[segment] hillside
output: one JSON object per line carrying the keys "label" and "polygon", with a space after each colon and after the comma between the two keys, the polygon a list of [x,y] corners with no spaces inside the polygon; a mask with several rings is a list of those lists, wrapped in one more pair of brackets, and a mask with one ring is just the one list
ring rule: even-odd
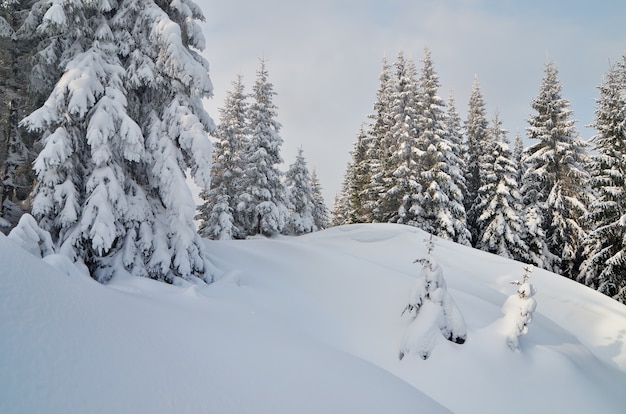
{"label": "hillside", "polygon": [[449,291],[464,316],[468,333],[466,344],[457,345],[440,337],[428,360],[409,354],[400,362],[397,350],[411,320],[400,316],[421,265],[412,262],[426,254],[425,233],[413,227],[383,224],[343,226],[301,237],[206,242],[214,263],[221,273],[213,285],[170,285],[134,277],[118,277],[103,287],[57,255],[38,260],[0,235],[0,413],[380,413],[411,412],[500,413],[585,412],[622,413],[626,402],[626,307],[592,290],[556,275],[536,269],[530,279],[537,289],[537,309],[527,335],[520,338],[521,350],[515,353],[506,346],[501,309],[504,300],[516,290],[508,282],[522,277],[522,264],[438,239],[434,256],[441,266]]}

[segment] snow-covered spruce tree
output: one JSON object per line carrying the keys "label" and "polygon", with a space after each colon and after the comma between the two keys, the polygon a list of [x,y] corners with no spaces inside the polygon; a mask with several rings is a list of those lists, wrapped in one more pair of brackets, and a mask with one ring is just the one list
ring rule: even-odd
{"label": "snow-covered spruce tree", "polygon": [[58,80],[62,75],[66,64],[76,52],[72,47],[76,39],[83,35],[80,31],[74,35],[67,33],[63,36],[56,36],[50,37],[50,32],[62,30],[58,26],[67,24],[62,20],[67,18],[65,12],[58,13],[64,9],[60,1],[56,6],[50,0],[35,0],[30,2],[30,9],[22,27],[24,35],[36,39],[37,44],[33,49],[31,60],[32,66],[29,76],[29,92],[36,108],[42,106],[49,96]]}
{"label": "snow-covered spruce tree", "polygon": [[581,267],[581,273],[578,280],[621,302],[626,304],[626,94],[626,65],[612,66],[599,87],[600,96],[596,103],[595,120],[592,126],[596,129],[597,133],[592,139],[595,154],[590,165],[592,178],[591,185],[597,197],[591,204],[585,219],[592,227],[585,244],[586,250],[586,258]]}
{"label": "snow-covered spruce tree", "polygon": [[586,167],[588,160],[586,152],[586,143],[579,138],[574,125],[575,121],[570,119],[572,112],[569,108],[569,102],[561,97],[561,86],[557,78],[557,70],[552,62],[547,62],[545,68],[545,75],[542,81],[538,95],[531,104],[536,113],[531,116],[527,130],[529,138],[540,141],[527,148],[524,152],[525,173],[523,179],[522,193],[526,207],[535,207],[541,216],[548,251],[555,257],[545,263],[548,269],[570,278],[576,278],[577,269],[581,262],[582,242],[587,235],[581,224],[581,218],[587,211],[590,194],[587,184],[589,177]]}
{"label": "snow-covered spruce tree", "polygon": [[388,186],[386,192],[381,196],[379,208],[381,212],[382,221],[406,224],[411,224],[415,222],[417,212],[413,208],[418,202],[418,198],[422,189],[419,183],[419,160],[421,153],[417,142],[419,122],[419,106],[418,89],[415,66],[413,62],[404,58],[403,52],[400,52],[394,66],[396,70],[397,83],[392,95],[392,103],[391,112],[394,122],[390,130],[390,139],[389,144],[390,152],[389,165],[384,171],[387,176]]}
{"label": "snow-covered spruce tree", "polygon": [[461,161],[456,155],[450,133],[444,101],[437,95],[439,84],[438,77],[435,72],[431,58],[430,52],[427,48],[424,54],[422,71],[419,81],[419,104],[421,108],[418,119],[418,129],[417,146],[419,150],[418,173],[418,178],[421,189],[416,202],[411,208],[415,213],[414,225],[438,237],[450,240],[468,240],[469,234],[465,225],[465,214],[462,190],[457,184],[460,179],[461,173],[459,168]]}
{"label": "snow-covered spruce tree", "polygon": [[73,1],[37,2],[38,30],[45,38],[39,57],[44,63],[58,62],[62,71],[44,105],[27,117],[24,122],[29,128],[40,132],[42,149],[34,164],[38,179],[32,211],[43,229],[51,233],[57,251],[86,264],[95,279],[105,283],[121,268],[132,274],[172,282],[177,278],[211,280],[211,267],[193,223],[195,204],[185,181],[185,171],[188,167],[201,188],[208,188],[211,156],[211,144],[206,133],[214,128],[213,122],[203,108],[201,100],[213,94],[207,63],[196,51],[204,48],[204,38],[196,21],[203,18],[200,8],[190,0],[168,3],[147,0],[140,2],[77,2]]}
{"label": "snow-covered spruce tree", "polygon": [[350,160],[346,166],[346,170],[344,174],[344,177],[340,191],[335,195],[333,207],[331,213],[331,218],[330,222],[331,226],[338,226],[350,224],[350,219],[353,209],[351,208],[349,195],[350,191],[350,180],[352,168],[352,163]]}
{"label": "snow-covered spruce tree", "polygon": [[46,231],[41,229],[34,218],[29,214],[23,214],[20,218],[17,226],[12,229],[8,235],[8,238],[28,252],[39,258],[42,258],[55,253],[51,235]]}
{"label": "snow-covered spruce tree", "polygon": [[544,228],[543,227],[544,219],[541,213],[541,209],[536,205],[525,205],[523,208],[523,219],[524,223],[522,236],[521,236],[528,248],[528,262],[538,267],[549,270],[552,269],[551,265],[558,260],[555,255],[548,250]]}
{"label": "snow-covered spruce tree", "polygon": [[374,113],[370,115],[370,127],[366,132],[368,137],[366,158],[369,181],[365,187],[361,198],[365,213],[364,222],[384,222],[381,199],[390,186],[389,165],[391,161],[392,140],[391,135],[391,128],[394,123],[392,112],[392,96],[396,84],[392,70],[385,56],[382,60],[382,69],[379,78],[379,85],[376,95],[376,100],[373,106]]}
{"label": "snow-covered spruce tree", "polygon": [[524,266],[524,273],[522,281],[517,280],[510,283],[518,287],[516,294],[509,296],[503,305],[502,310],[506,326],[507,334],[506,342],[510,349],[514,351],[519,350],[519,336],[524,335],[528,332],[528,326],[532,320],[532,315],[535,310],[537,305],[534,297],[536,290],[534,286],[528,281],[532,270],[532,266]]}
{"label": "snow-covered spruce tree", "polygon": [[223,108],[219,109],[220,117],[213,153],[213,161],[211,169],[211,189],[201,191],[200,196],[204,201],[199,208],[199,214],[195,217],[200,221],[199,232],[202,237],[221,240],[236,238],[243,238],[247,235],[242,221],[236,213],[237,203],[242,183],[244,164],[242,153],[246,146],[249,133],[247,119],[248,105],[241,74],[232,83],[233,90],[227,92]]}
{"label": "snow-covered spruce tree", "polygon": [[482,184],[481,161],[490,146],[488,143],[490,139],[488,131],[489,125],[486,115],[485,105],[477,78],[475,78],[473,84],[469,102],[467,120],[465,126],[465,131],[467,147],[467,154],[465,175],[467,192],[464,199],[467,216],[467,226],[472,236],[472,245],[476,245],[478,238],[478,232],[477,225],[478,213],[476,210],[475,204],[479,202],[478,197],[478,191]]}
{"label": "snow-covered spruce tree", "polygon": [[279,133],[281,126],[279,122],[275,119],[277,115],[277,108],[273,102],[274,91],[273,86],[268,79],[268,73],[265,60],[261,59],[256,81],[253,87],[253,99],[248,112],[250,135],[243,157],[245,163],[243,172],[244,176],[242,189],[237,206],[237,213],[248,236],[260,234],[270,237],[279,234],[283,231],[287,217],[286,196],[282,178],[282,172],[277,168],[282,162],[280,150],[283,141]]}
{"label": "snow-covered spruce tree", "polygon": [[335,195],[333,207],[331,214],[331,220],[330,222],[331,226],[339,226],[343,225],[350,224],[349,219],[351,210],[347,191],[348,185],[344,176],[344,180],[342,183],[342,187],[340,192]]}
{"label": "snow-covered spruce tree", "polygon": [[343,214],[344,218],[342,224],[363,223],[369,221],[370,215],[367,209],[367,187],[371,180],[369,158],[369,145],[370,139],[362,125],[359,131],[357,139],[351,152],[351,159],[346,168],[344,179],[346,193],[341,196],[346,198],[347,205],[345,206],[346,212]]}
{"label": "snow-covered spruce tree", "polygon": [[312,213],[314,225],[319,230],[326,229],[329,225],[329,212],[322,194],[322,188],[315,169],[312,170],[311,177],[311,185],[313,198]]}
{"label": "snow-covered spruce tree", "polygon": [[381,168],[381,162],[378,158],[383,148],[377,148],[380,144],[380,139],[369,134],[362,124],[353,147],[350,160],[347,164],[341,191],[336,197],[332,215],[332,224],[336,226],[340,225],[378,221],[377,217],[381,203],[379,199],[384,187],[383,183],[386,179]]}
{"label": "snow-covered spruce tree", "polygon": [[490,130],[491,137],[489,162],[481,165],[483,184],[479,189],[478,204],[476,204],[478,237],[476,247],[503,257],[528,262],[528,248],[522,238],[523,230],[523,220],[522,215],[523,209],[521,197],[518,190],[518,184],[516,179],[517,171],[506,136],[507,131],[503,129],[498,113],[495,113]]}
{"label": "snow-covered spruce tree", "polygon": [[549,263],[554,262],[554,255],[548,251],[543,226],[543,218],[540,213],[541,209],[535,204],[525,204],[522,192],[524,173],[525,175],[525,165],[523,161],[524,155],[524,146],[521,134],[517,133],[515,139],[512,159],[517,172],[515,176],[518,184],[519,193],[522,198],[522,209],[519,214],[522,220],[522,232],[520,236],[527,248],[525,257],[518,260],[530,263],[540,268],[549,269]]}
{"label": "snow-covered spruce tree", "polygon": [[515,163],[516,177],[522,200],[522,210],[520,214],[523,223],[521,237],[527,248],[526,257],[523,261],[530,263],[540,268],[548,269],[548,263],[553,262],[553,255],[548,251],[543,228],[543,218],[540,214],[540,210],[537,205],[533,204],[525,205],[521,191],[525,169],[525,165],[523,161],[524,147],[521,135],[518,133],[515,140],[513,154],[513,162]]}
{"label": "snow-covered spruce tree", "polygon": [[433,257],[433,251],[436,246],[432,234],[427,242],[428,252],[426,258],[414,261],[421,263],[423,267],[410,292],[409,302],[401,315],[408,314],[412,319],[400,346],[399,359],[410,353],[415,353],[423,359],[428,359],[436,343],[440,332],[447,340],[461,345],[467,340],[467,334],[464,319],[447,289],[442,270]]}
{"label": "snow-covered spruce tree", "polygon": [[313,214],[313,205],[314,201],[311,177],[304,157],[302,148],[299,148],[295,162],[291,164],[285,175],[285,180],[289,213],[287,224],[285,229],[285,233],[293,235],[299,235],[313,232],[318,230],[315,224]]}
{"label": "snow-covered spruce tree", "polygon": [[453,156],[447,161],[451,182],[451,188],[457,187],[458,191],[451,191],[450,195],[451,199],[451,211],[453,219],[453,225],[455,232],[454,241],[460,244],[471,246],[471,234],[467,227],[467,214],[465,208],[465,202],[464,198],[467,193],[466,179],[464,175],[466,168],[466,163],[467,149],[463,138],[462,123],[455,106],[455,99],[451,93],[448,99],[448,107],[446,121],[450,148]]}
{"label": "snow-covered spruce tree", "polygon": [[[230,240],[235,238],[239,233],[235,225],[233,217],[233,209],[230,203],[231,198],[226,193],[225,186],[221,185],[213,189],[208,194],[207,202],[210,199],[210,208],[208,216],[199,215],[195,217],[202,220],[198,230],[201,237],[209,238],[215,240]],[[201,197],[207,197],[207,191],[205,190],[200,193]],[[206,203],[201,207],[208,207]]]}

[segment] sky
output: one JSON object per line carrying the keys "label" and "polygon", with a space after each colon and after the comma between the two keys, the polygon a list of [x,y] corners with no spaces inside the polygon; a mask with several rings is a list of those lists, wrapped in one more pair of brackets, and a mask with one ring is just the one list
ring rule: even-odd
{"label": "sky", "polygon": [[201,25],[208,44],[203,55],[209,60],[214,96],[205,106],[217,123],[220,108],[237,75],[242,74],[247,92],[251,92],[261,58],[265,59],[270,81],[274,86],[279,121],[282,125],[284,170],[294,161],[298,148],[302,148],[310,170],[316,169],[327,205],[332,208],[335,195],[340,191],[345,169],[359,129],[371,114],[384,55],[392,64],[400,50],[420,67],[425,47],[431,51],[434,67],[440,81],[439,95],[446,100],[452,93],[459,113],[464,120],[474,77],[479,81],[489,118],[497,111],[512,141],[518,132],[524,137],[528,119],[532,114],[531,101],[538,93],[546,61],[553,61],[559,72],[563,98],[569,100],[579,135],[587,141],[595,132],[588,126],[592,121],[598,87],[611,62],[619,61],[626,50],[626,2],[619,0],[580,1],[576,0],[412,0],[317,0],[313,2],[282,0],[257,1],[253,0],[197,0],[207,20]]}

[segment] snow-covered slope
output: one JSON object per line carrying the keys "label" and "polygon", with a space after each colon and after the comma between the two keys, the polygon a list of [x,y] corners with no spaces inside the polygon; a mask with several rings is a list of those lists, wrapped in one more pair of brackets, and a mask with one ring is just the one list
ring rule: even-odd
{"label": "snow-covered slope", "polygon": [[428,360],[409,354],[399,361],[397,351],[411,319],[400,316],[421,266],[412,262],[425,256],[425,233],[411,227],[395,225],[355,225],[330,229],[303,237],[222,242],[206,241],[214,262],[224,273],[214,284],[171,286],[141,278],[119,277],[107,286],[100,285],[56,255],[40,261],[0,235],[0,413],[399,413],[403,412],[510,413],[570,412],[624,413],[626,397],[626,307],[587,288],[547,272],[535,270],[530,280],[537,289],[537,307],[528,334],[520,338],[520,353],[507,348],[501,306],[516,289],[508,282],[521,278],[523,265],[439,239],[433,255],[442,268],[448,289],[466,320],[467,342],[459,346],[440,337]]}

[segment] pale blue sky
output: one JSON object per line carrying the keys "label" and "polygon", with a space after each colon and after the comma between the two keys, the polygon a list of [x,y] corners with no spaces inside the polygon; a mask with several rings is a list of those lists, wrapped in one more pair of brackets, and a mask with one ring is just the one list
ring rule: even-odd
{"label": "pale blue sky", "polygon": [[626,49],[626,2],[619,0],[575,1],[523,0],[424,0],[402,1],[355,0],[306,2],[283,0],[260,1],[248,0],[197,0],[208,18],[203,27],[207,42],[205,54],[211,65],[211,75],[215,88],[215,97],[207,106],[216,121],[226,93],[238,73],[242,73],[248,92],[254,81],[259,57],[265,56],[271,81],[277,94],[278,119],[283,125],[283,157],[287,165],[293,162],[298,147],[302,146],[310,168],[316,167],[329,205],[340,188],[347,161],[359,128],[372,110],[383,54],[392,62],[400,49],[420,66],[424,47],[429,47],[441,84],[439,95],[446,99],[452,90],[460,115],[464,117],[474,75],[478,78],[490,117],[497,109],[511,140],[517,132],[525,134],[526,120],[532,112],[530,102],[537,94],[547,57],[555,62],[563,88],[563,97],[570,100],[580,135],[587,140],[594,131],[584,126],[593,121],[594,102],[599,84],[610,63],[619,60]]}

